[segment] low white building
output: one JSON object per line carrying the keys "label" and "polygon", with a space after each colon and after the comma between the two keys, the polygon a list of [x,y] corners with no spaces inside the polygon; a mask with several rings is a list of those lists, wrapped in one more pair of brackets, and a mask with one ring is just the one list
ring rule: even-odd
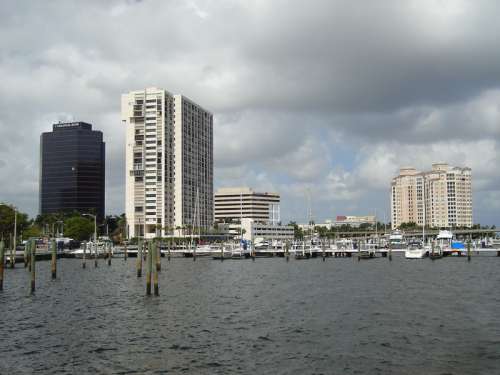
{"label": "low white building", "polygon": [[240,221],[242,222],[241,226],[244,231],[243,235],[243,239],[253,241],[257,238],[261,238],[265,240],[294,240],[294,227],[287,225],[275,225],[259,222],[253,219],[249,218],[244,218]]}

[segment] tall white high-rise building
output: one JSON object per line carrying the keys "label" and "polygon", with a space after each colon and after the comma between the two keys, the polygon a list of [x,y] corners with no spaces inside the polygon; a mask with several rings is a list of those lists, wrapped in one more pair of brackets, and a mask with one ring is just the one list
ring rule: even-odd
{"label": "tall white high-rise building", "polygon": [[155,88],[147,88],[123,94],[121,106],[122,120],[126,129],[126,199],[125,203],[129,237],[143,236],[149,238],[184,232],[190,227],[194,227],[194,231],[207,229],[213,225],[213,114],[182,95],[173,95],[166,90]]}
{"label": "tall white high-rise building", "polygon": [[451,167],[445,163],[434,163],[431,171],[420,172],[413,168],[401,168],[399,175],[392,180],[391,189],[391,220],[393,230],[403,223],[413,222],[420,226],[424,225],[432,227],[458,227],[463,226],[472,227],[472,181],[470,168]]}

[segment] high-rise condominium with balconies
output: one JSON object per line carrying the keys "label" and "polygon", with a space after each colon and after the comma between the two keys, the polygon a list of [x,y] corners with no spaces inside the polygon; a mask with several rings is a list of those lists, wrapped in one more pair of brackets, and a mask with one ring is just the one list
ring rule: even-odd
{"label": "high-rise condominium with balconies", "polygon": [[391,189],[391,220],[393,230],[403,223],[413,222],[420,226],[424,225],[432,227],[458,227],[463,226],[472,227],[472,191],[471,168],[452,167],[444,163],[436,163],[432,165],[432,170],[427,172],[420,172],[413,168],[401,168],[399,175],[392,180]]}
{"label": "high-rise condominium with balconies", "polygon": [[165,90],[156,88],[147,88],[122,94],[122,121],[126,128],[126,199],[125,203],[129,237],[141,236],[150,237],[173,234],[177,230],[190,227],[206,229],[213,225],[213,115],[189,99],[181,95],[173,95]]}

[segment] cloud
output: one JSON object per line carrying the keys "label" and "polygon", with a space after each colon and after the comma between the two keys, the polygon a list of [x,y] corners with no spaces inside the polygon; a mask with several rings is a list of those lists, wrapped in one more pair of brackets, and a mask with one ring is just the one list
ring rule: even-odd
{"label": "cloud", "polygon": [[436,160],[473,167],[475,221],[500,224],[494,209],[499,196],[500,84],[500,51],[496,43],[500,28],[497,21],[500,5],[492,1],[387,0],[360,4],[345,0],[314,0],[307,5],[285,1],[192,0],[188,1],[56,1],[40,4],[22,1],[0,3],[0,161],[0,179],[14,184],[0,184],[0,200],[12,202],[34,215],[38,206],[38,136],[61,118],[92,122],[95,128],[103,131],[107,149],[107,210],[111,213],[123,213],[124,156],[123,152],[124,134],[119,114],[120,93],[148,86],[162,87],[171,92],[184,94],[214,112],[215,186],[246,185],[282,193],[282,217],[305,221],[307,214],[307,190],[312,196],[311,202],[317,221],[342,213],[387,212],[389,181],[401,165],[412,165],[425,170]]}

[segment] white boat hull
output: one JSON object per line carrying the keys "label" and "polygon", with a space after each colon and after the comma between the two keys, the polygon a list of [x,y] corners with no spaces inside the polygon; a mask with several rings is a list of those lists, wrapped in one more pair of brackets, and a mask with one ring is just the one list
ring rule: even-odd
{"label": "white boat hull", "polygon": [[420,259],[424,258],[426,254],[426,250],[424,249],[406,249],[405,252],[405,258],[408,259]]}

